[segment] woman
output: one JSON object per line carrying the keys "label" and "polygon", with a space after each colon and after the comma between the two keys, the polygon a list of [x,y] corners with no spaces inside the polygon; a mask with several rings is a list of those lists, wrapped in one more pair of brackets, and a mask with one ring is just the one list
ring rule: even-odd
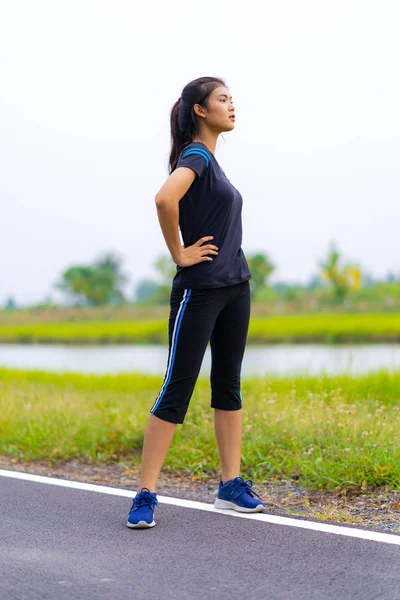
{"label": "woman", "polygon": [[[214,410],[214,425],[222,472],[215,507],[246,512],[263,511],[265,506],[260,497],[251,488],[253,482],[240,477],[241,436],[242,426],[241,366],[246,344],[250,313],[249,269],[242,248],[241,195],[228,179],[215,158],[215,149],[219,133],[234,130],[235,111],[229,90],[221,78],[205,77],[190,82],[183,90],[182,95],[172,108],[171,117],[172,148],[169,161],[170,175],[155,197],[159,221],[166,243],[177,268],[172,284],[170,302],[168,362],[164,382],[151,410],[144,440],[140,480],[137,494],[133,500],[127,524],[131,528],[154,527],[154,509],[158,502],[155,491],[157,479],[172,441],[176,426],[183,423],[209,340],[212,358],[211,377],[211,406]],[[184,245],[180,243],[178,224],[181,231]]]}

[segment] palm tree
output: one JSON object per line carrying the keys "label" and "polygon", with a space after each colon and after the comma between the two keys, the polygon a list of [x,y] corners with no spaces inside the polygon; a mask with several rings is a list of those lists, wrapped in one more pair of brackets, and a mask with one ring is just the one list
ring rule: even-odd
{"label": "palm tree", "polygon": [[339,264],[341,257],[340,253],[334,242],[332,242],[326,258],[319,263],[322,279],[326,281],[333,288],[334,298],[339,303],[343,302],[350,292],[359,290],[362,286],[362,277],[360,267],[357,265],[348,263],[342,266]]}

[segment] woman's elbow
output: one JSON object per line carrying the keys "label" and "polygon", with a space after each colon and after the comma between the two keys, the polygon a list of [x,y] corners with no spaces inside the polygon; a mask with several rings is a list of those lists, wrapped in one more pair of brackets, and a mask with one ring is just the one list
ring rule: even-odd
{"label": "woman's elbow", "polygon": [[164,194],[157,194],[155,197],[155,203],[158,209],[159,208],[172,207],[175,203],[174,199],[169,197]]}
{"label": "woman's elbow", "polygon": [[165,196],[158,193],[155,197],[155,202],[156,206],[161,206],[165,204],[166,200]]}

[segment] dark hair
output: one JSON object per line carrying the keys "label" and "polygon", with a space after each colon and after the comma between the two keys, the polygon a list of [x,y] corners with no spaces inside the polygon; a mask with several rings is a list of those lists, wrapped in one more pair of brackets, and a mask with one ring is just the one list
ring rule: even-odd
{"label": "dark hair", "polygon": [[209,97],[213,90],[217,87],[226,85],[222,79],[214,77],[201,77],[190,82],[185,86],[181,94],[181,98],[176,101],[171,111],[170,119],[171,129],[171,139],[172,143],[169,164],[170,173],[175,169],[180,153],[185,146],[191,142],[193,138],[199,134],[200,128],[199,120],[193,110],[193,105],[198,104],[207,109],[209,108]]}

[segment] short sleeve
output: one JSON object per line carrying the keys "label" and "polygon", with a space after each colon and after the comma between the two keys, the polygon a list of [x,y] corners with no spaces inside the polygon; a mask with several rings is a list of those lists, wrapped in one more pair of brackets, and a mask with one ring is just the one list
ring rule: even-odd
{"label": "short sleeve", "polygon": [[208,167],[210,162],[210,155],[204,148],[196,147],[191,146],[191,147],[184,149],[181,154],[176,165],[176,168],[181,167],[187,167],[193,169],[197,174],[199,178]]}

